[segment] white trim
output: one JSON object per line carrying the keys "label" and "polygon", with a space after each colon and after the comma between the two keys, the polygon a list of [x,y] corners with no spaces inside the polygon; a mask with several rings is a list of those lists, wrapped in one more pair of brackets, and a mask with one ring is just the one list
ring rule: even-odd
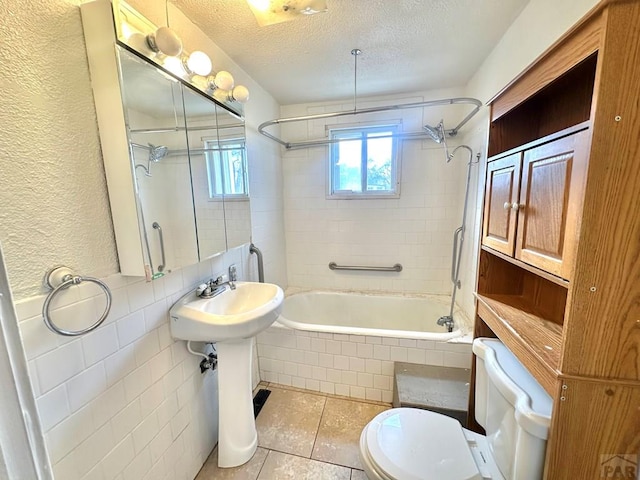
{"label": "white trim", "polygon": [[26,360],[19,332],[18,324],[5,267],[4,259],[0,244],[0,386],[0,459],[0,478],[23,479],[54,480],[47,454],[43,435],[29,378]]}

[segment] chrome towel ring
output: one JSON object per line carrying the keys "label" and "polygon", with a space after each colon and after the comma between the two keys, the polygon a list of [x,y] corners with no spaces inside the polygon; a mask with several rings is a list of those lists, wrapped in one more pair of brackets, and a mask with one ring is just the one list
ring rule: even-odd
{"label": "chrome towel ring", "polygon": [[[112,299],[112,295],[108,286],[103,282],[96,278],[79,276],[74,274],[68,267],[62,266],[58,266],[48,271],[45,277],[47,285],[52,289],[44,301],[42,314],[45,323],[48,328],[55,333],[66,336],[78,336],[89,332],[95,329],[101,325],[107,317],[111,307]],[[54,324],[50,317],[50,305],[52,300],[60,291],[64,290],[73,285],[78,285],[84,281],[95,283],[103,289],[105,293],[107,302],[105,310],[101,317],[93,324],[85,329],[73,331],[63,329]]]}

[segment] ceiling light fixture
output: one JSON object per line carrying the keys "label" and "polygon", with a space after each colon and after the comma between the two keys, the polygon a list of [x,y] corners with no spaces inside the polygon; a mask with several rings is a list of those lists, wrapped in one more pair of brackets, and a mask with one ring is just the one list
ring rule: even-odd
{"label": "ceiling light fixture", "polygon": [[311,15],[328,11],[326,0],[247,0],[247,2],[257,20],[259,26],[265,26],[293,20],[300,15]]}

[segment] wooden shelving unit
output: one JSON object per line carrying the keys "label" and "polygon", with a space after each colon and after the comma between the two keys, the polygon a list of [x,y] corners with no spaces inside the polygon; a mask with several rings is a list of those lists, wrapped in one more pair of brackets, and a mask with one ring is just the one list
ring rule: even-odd
{"label": "wooden shelving unit", "polygon": [[[552,422],[548,440],[545,479],[601,479],[602,455],[638,454],[640,443],[640,322],[640,214],[640,121],[640,0],[603,0],[598,6],[491,101],[491,119],[478,277],[475,336],[496,336],[506,344],[554,399]],[[471,387],[469,425],[475,425],[473,391]]]}

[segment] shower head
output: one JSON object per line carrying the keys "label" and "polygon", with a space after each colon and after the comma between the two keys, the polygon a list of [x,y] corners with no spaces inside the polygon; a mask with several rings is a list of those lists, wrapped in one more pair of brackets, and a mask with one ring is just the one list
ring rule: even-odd
{"label": "shower head", "polygon": [[445,135],[443,122],[442,120],[434,127],[428,125],[424,125],[423,128],[426,132],[436,143],[441,144],[444,140]]}
{"label": "shower head", "polygon": [[149,162],[158,162],[165,157],[168,153],[168,147],[160,145],[161,146],[155,146],[149,143]]}
{"label": "shower head", "polygon": [[449,163],[452,158],[452,154],[449,153],[448,147],[445,139],[446,135],[443,120],[442,120],[434,127],[428,125],[424,125],[423,128],[428,135],[438,144],[443,144],[445,152],[446,158],[446,162]]}

